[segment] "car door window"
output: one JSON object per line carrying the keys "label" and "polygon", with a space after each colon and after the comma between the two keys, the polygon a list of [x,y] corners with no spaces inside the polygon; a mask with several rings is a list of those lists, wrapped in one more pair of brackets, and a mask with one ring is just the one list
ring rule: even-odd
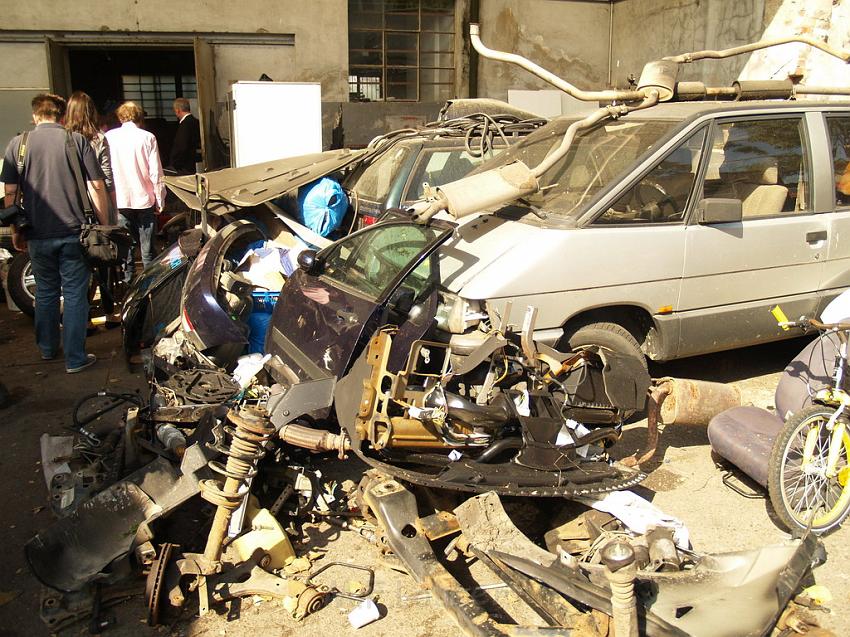
{"label": "car door window", "polygon": [[388,197],[401,167],[410,156],[411,150],[408,146],[400,145],[388,150],[367,166],[348,188],[356,190],[358,196],[369,201],[378,202],[384,202]]}
{"label": "car door window", "polygon": [[423,151],[412,174],[404,200],[406,202],[416,201],[423,196],[423,184],[427,182],[430,186],[437,186],[453,182],[466,176],[486,159],[490,159],[502,149],[495,149],[481,157],[473,155],[462,148],[448,150],[439,150]]}
{"label": "car door window", "polygon": [[809,164],[802,117],[787,118],[768,118],[744,121],[724,122],[714,127],[711,146],[711,155],[704,183],[703,196],[707,198],[729,198],[741,200],[744,219],[781,216],[811,210]]}
{"label": "car door window", "polygon": [[829,116],[827,120],[832,152],[835,189],[836,206],[844,208],[850,207],[850,115],[842,116]]}
{"label": "car door window", "polygon": [[[384,223],[355,234],[330,247],[327,253],[322,255],[322,276],[350,289],[371,300],[379,299],[395,279],[426,246],[437,237],[439,231],[433,227],[409,223]],[[431,276],[427,259],[408,278],[413,286],[418,280],[424,287]]]}
{"label": "car door window", "polygon": [[594,224],[606,225],[659,223],[671,223],[682,222],[693,187],[702,152],[705,136],[705,128],[689,137],[668,155],[633,187],[624,194],[605,212],[596,220]]}

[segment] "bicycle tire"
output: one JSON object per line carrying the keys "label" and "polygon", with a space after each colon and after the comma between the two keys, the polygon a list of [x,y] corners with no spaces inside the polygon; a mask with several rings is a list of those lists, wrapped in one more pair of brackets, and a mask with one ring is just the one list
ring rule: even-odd
{"label": "bicycle tire", "polygon": [[[832,440],[832,434],[824,427],[835,412],[835,408],[822,405],[813,405],[790,415],[775,441],[770,454],[768,470],[768,491],[772,507],[780,521],[788,530],[807,529],[811,522],[811,530],[818,534],[825,533],[839,526],[850,513],[850,482],[847,478],[850,473],[850,431],[845,430],[842,440],[836,467],[845,469],[830,479],[817,470],[825,466]],[[813,471],[808,472],[803,469],[803,455],[806,439],[808,435],[815,435],[812,461]],[[816,427],[817,433],[809,433]]]}

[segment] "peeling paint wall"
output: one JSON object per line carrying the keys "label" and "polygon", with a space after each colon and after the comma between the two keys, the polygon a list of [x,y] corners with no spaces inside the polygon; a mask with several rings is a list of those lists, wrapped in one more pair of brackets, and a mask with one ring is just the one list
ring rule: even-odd
{"label": "peeling paint wall", "polygon": [[[607,82],[609,17],[611,7],[606,3],[596,3],[547,0],[481,0],[480,14],[483,43],[490,48],[520,54],[566,79],[580,88],[595,88]],[[540,89],[552,87],[519,67],[480,58],[478,90],[480,96],[506,100],[508,89]]]}
{"label": "peeling paint wall", "polygon": [[[782,46],[756,52],[751,56],[741,73],[741,79],[784,79],[789,76],[801,78],[803,84],[814,85],[850,86],[850,67],[842,61],[828,54],[801,44],[787,44]],[[847,49],[850,44],[850,0],[783,0],[764,32],[764,38],[771,39],[786,37],[791,34],[803,34],[825,42],[836,48]]]}
{"label": "peeling paint wall", "polygon": [[[614,17],[612,63],[612,80],[615,85],[624,85],[629,73],[639,76],[644,64],[660,57],[705,49],[720,49],[745,44],[761,38],[767,21],[776,10],[776,3],[764,0],[628,0],[614,4]],[[725,60],[703,61],[683,66],[679,80],[697,80],[712,84],[726,84],[736,79],[747,60],[746,56]]]}

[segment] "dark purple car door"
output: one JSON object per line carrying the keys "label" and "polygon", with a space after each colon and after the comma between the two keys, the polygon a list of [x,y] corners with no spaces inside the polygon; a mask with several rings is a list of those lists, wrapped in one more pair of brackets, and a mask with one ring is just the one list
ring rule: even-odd
{"label": "dark purple car door", "polygon": [[303,381],[342,376],[357,353],[378,328],[387,323],[399,323],[398,309],[427,301],[434,287],[436,260],[431,255],[451,233],[452,225],[442,222],[432,222],[428,226],[399,220],[383,222],[363,229],[333,244],[319,254],[314,274],[299,270],[290,277],[281,292],[267,337],[266,350],[293,372],[286,378],[278,364],[270,366],[278,382],[286,382]]}

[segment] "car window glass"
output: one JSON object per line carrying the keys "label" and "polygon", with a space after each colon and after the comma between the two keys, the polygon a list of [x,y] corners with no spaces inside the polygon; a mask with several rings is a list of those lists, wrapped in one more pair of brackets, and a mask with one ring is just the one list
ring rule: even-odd
{"label": "car window glass", "polygon": [[[371,300],[377,300],[391,283],[426,246],[430,242],[436,238],[438,232],[434,227],[415,224],[390,223],[377,225],[342,240],[330,248],[323,258],[323,277],[352,289]],[[414,273],[425,267],[418,275],[426,283],[430,275],[427,264],[420,265]]]}
{"label": "car window glass", "polygon": [[[579,215],[598,193],[625,176],[634,163],[655,145],[678,122],[671,120],[624,120],[609,122],[578,134],[567,153],[539,178],[540,192],[526,198],[527,202],[544,210],[550,218],[573,218]],[[476,172],[494,168],[518,160],[529,166],[536,166],[547,156],[560,147],[567,129],[575,121],[570,119],[557,119],[512,146],[491,162],[482,165]]]}
{"label": "car window glass", "polygon": [[624,194],[593,223],[603,225],[661,223],[669,223],[682,222],[700,161],[705,134],[704,129],[693,134],[668,155],[633,187]]}
{"label": "car window glass", "polygon": [[406,146],[398,146],[388,150],[365,168],[352,187],[356,191],[358,196],[371,201],[382,202],[387,199],[395,179],[398,174],[400,168],[411,153],[411,149]]}
{"label": "car window glass", "polygon": [[850,207],[850,116],[831,116],[827,118],[832,150],[836,203],[838,207]]}
{"label": "car window glass", "polygon": [[490,159],[503,149],[499,148],[487,153],[483,157],[475,156],[463,149],[423,151],[409,183],[408,191],[404,199],[407,202],[415,201],[423,196],[423,185],[426,181],[430,186],[438,186],[452,182],[464,177],[485,160]]}
{"label": "car window glass", "polygon": [[716,126],[713,133],[709,163],[704,182],[703,196],[707,198],[729,198],[741,200],[743,217],[748,218],[779,216],[810,210],[809,186],[810,182],[808,158],[803,141],[803,122],[801,118],[769,118],[759,120],[728,122]]}

